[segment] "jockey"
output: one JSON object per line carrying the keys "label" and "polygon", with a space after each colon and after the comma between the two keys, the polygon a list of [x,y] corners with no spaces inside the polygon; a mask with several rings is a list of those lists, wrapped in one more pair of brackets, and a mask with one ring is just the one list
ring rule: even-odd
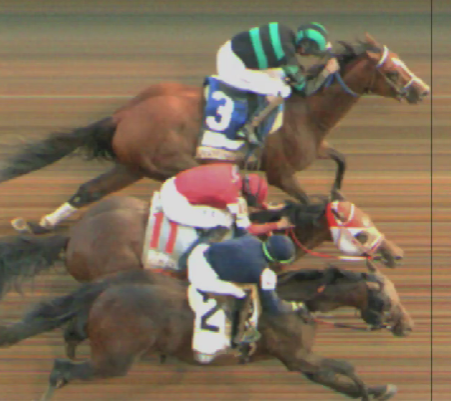
{"label": "jockey", "polygon": [[251,224],[248,213],[247,206],[264,208],[270,208],[265,204],[268,193],[267,181],[256,174],[241,175],[236,165],[229,163],[216,163],[198,166],[180,173],[164,182],[160,191],[162,207],[164,213],[168,219],[179,224],[198,228],[209,229],[221,227],[239,229],[239,234],[249,233],[255,235],[265,234],[274,230],[292,227],[291,223],[284,217],[277,222],[261,224]]}
{"label": "jockey", "polygon": [[[269,108],[277,106],[278,97],[287,98],[291,93],[291,87],[286,82],[287,78],[295,90],[305,93],[306,78],[303,72],[304,68],[298,62],[296,55],[321,57],[330,54],[331,45],[328,39],[328,33],[324,26],[315,22],[300,26],[296,32],[284,25],[276,22],[272,22],[237,34],[231,39],[221,46],[217,54],[217,73],[219,78],[226,83],[236,88],[272,97]],[[257,138],[253,138],[254,143]]]}
{"label": "jockey", "polygon": [[[210,244],[203,244],[196,246],[188,259],[188,278],[190,282],[196,289],[206,292],[233,296],[239,300],[245,300],[247,293],[233,283],[252,284],[258,284],[262,309],[268,313],[273,314],[287,313],[295,311],[306,311],[304,303],[285,302],[279,298],[276,292],[277,276],[269,266],[274,265],[291,263],[295,256],[295,246],[288,236],[280,235],[272,235],[264,242],[250,234],[241,237]],[[235,313],[240,310],[242,302],[237,302]],[[254,329],[258,337],[258,332]]]}

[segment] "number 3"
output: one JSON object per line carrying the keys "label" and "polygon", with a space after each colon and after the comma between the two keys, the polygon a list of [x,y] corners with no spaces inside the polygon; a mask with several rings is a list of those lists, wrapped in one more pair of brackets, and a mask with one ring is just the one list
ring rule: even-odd
{"label": "number 3", "polygon": [[224,100],[224,104],[218,106],[217,110],[217,114],[219,117],[219,122],[216,116],[210,116],[206,118],[206,122],[209,127],[213,130],[218,131],[223,131],[228,128],[231,120],[234,109],[234,104],[233,100],[222,91],[215,91],[212,95],[212,99],[219,101]]}

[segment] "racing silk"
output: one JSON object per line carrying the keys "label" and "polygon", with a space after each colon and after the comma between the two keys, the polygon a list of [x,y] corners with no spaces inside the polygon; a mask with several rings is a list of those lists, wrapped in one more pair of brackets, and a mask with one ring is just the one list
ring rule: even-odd
{"label": "racing silk", "polygon": [[260,279],[261,274],[268,265],[268,261],[265,257],[262,247],[262,242],[257,238],[251,235],[248,235],[238,238],[216,243],[212,243],[205,252],[205,256],[207,260],[218,275],[221,280],[239,283],[253,283],[258,284]]}
{"label": "racing silk", "polygon": [[268,24],[245,31],[237,34],[231,40],[232,49],[243,61],[247,68],[263,70],[273,68],[279,68],[287,65],[291,65],[299,67],[296,57],[296,35],[294,31],[288,27],[277,22],[273,22]]}
{"label": "racing silk", "polygon": [[203,205],[208,206],[222,210],[227,210],[236,218],[236,224],[238,228],[246,229],[250,234],[257,235],[264,234],[277,229],[277,223],[251,224],[249,219],[246,200],[242,197],[241,189],[243,180],[236,165],[229,163],[214,163],[195,167],[184,171],[177,175],[174,181],[177,191],[186,198],[191,205]]}

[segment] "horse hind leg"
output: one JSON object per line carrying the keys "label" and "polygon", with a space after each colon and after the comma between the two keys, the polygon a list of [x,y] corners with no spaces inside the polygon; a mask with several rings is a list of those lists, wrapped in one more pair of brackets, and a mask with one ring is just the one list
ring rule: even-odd
{"label": "horse hind leg", "polygon": [[64,340],[66,355],[69,359],[74,360],[76,359],[76,351],[78,346],[86,340],[89,339],[85,329],[86,325],[87,316],[82,317],[78,316],[71,320],[64,331]]}
{"label": "horse hind leg", "polygon": [[58,225],[83,207],[93,203],[101,199],[107,195],[120,190],[140,180],[143,176],[141,173],[133,171],[122,165],[117,164],[111,169],[105,173],[81,185],[72,197],[53,212],[42,217],[39,223],[33,222],[28,222],[22,218],[17,218],[11,221],[13,228],[20,233],[25,234],[33,234],[37,235],[49,233]]}
{"label": "horse hind leg", "polygon": [[40,399],[40,401],[50,401],[56,389],[59,389],[76,380],[87,381],[93,380],[97,378],[103,378],[103,379],[115,377],[125,376],[128,372],[133,362],[133,355],[119,357],[102,359],[102,361],[86,361],[79,363],[63,359],[56,359],[52,370],[50,374],[48,387],[46,391]]}

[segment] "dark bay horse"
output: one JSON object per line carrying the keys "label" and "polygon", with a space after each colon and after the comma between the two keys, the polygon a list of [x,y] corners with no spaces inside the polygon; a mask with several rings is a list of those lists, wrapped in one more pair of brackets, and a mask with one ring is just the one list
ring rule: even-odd
{"label": "dark bay horse", "polygon": [[[149,87],[111,116],[68,133],[56,133],[41,141],[26,144],[6,162],[5,167],[0,170],[0,183],[16,178],[49,165],[76,151],[84,152],[90,159],[105,159],[113,161],[115,165],[110,171],[81,185],[76,193],[56,211],[43,217],[39,224],[26,222],[22,219],[14,219],[13,226],[20,232],[30,231],[36,234],[47,232],[78,209],[100,199],[106,195],[124,188],[145,177],[163,181],[182,171],[198,165],[195,155],[201,128],[204,101],[202,89],[175,83],[163,83]],[[318,158],[332,158],[339,164],[335,185],[339,189],[345,168],[343,156],[324,141],[330,131],[350,110],[363,95],[368,93],[398,100],[405,99],[408,103],[416,104],[429,93],[429,87],[409,70],[397,55],[367,35],[366,40],[353,45],[342,42],[344,50],[336,55],[340,68],[316,93],[306,98],[294,91],[286,101],[283,126],[277,132],[269,137],[262,154],[261,170],[265,172],[269,183],[301,201],[306,201],[306,196],[296,177],[296,172],[306,169]]]}
{"label": "dark bay horse", "polygon": [[[49,235],[40,237],[18,236],[0,241],[0,296],[11,288],[20,286],[22,280],[36,275],[41,271],[49,268],[59,261],[64,261],[67,271],[79,282],[89,282],[104,276],[129,268],[136,269],[143,268],[142,257],[146,229],[149,218],[149,203],[132,197],[113,196],[99,202],[88,209],[80,219],[70,229],[67,235]],[[332,238],[326,208],[332,201],[344,206],[353,205],[353,216],[367,226],[357,238],[363,246],[369,238],[364,232],[375,228],[374,224],[366,213],[346,200],[339,192],[334,191],[330,197],[319,197],[317,201],[311,198],[308,205],[291,202],[282,211],[271,211],[255,212],[251,214],[251,220],[262,222],[278,219],[285,214],[295,226],[290,233],[297,247],[297,260]],[[371,256],[378,258],[388,267],[393,268],[403,257],[403,251],[393,242],[384,237],[374,249]],[[333,255],[321,254],[327,261]],[[345,222],[349,216],[345,215],[341,217]]]}
{"label": "dark bay horse", "polygon": [[[57,328],[81,314],[86,315],[85,336],[90,339],[91,359],[80,363],[69,360],[56,359],[50,376],[50,384],[41,401],[49,401],[55,390],[76,380],[88,380],[125,376],[136,359],[156,355],[172,356],[191,364],[195,363],[191,346],[193,331],[193,313],[187,301],[187,284],[176,279],[142,270],[134,270],[120,273],[105,279],[84,285],[70,294],[39,304],[20,321],[9,326],[0,326],[0,346],[10,346],[32,336]],[[394,288],[384,276],[374,268],[374,274],[352,272],[332,267],[325,270],[305,270],[289,272],[281,276],[278,291],[281,297],[288,300],[305,302],[311,311],[329,311],[341,307],[351,307],[359,310],[364,321],[377,328],[390,325],[394,335],[407,335],[414,324],[401,304]],[[349,397],[365,400],[388,400],[396,394],[396,387],[392,385],[373,386],[368,388],[356,374],[353,366],[347,362],[324,358],[312,352],[316,330],[316,323],[314,319],[305,320],[296,313],[273,316],[263,312],[258,325],[263,337],[258,341],[256,352],[250,356],[249,363],[275,358],[282,362],[289,371],[300,372],[308,379]],[[213,364],[239,364],[238,358],[232,355],[217,356]]]}

